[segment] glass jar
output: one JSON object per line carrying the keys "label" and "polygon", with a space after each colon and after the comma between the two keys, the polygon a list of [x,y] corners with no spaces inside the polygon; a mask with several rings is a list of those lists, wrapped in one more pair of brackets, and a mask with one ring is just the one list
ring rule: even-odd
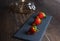
{"label": "glass jar", "polygon": [[36,9],[36,7],[33,1],[29,0],[19,0],[18,2],[14,2],[9,5],[9,9],[10,7],[9,12],[12,12],[15,16],[16,21],[18,26],[19,26],[25,22],[31,15],[32,14],[33,14]]}

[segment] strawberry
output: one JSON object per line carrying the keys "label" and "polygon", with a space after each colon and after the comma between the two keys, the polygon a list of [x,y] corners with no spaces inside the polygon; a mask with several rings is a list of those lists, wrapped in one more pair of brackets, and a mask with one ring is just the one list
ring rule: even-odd
{"label": "strawberry", "polygon": [[46,16],[44,12],[40,12],[38,15],[39,18],[42,19],[46,17]]}
{"label": "strawberry", "polygon": [[40,24],[42,20],[37,16],[34,21],[33,24],[34,25],[39,25]]}
{"label": "strawberry", "polygon": [[28,34],[33,34],[37,32],[38,30],[37,26],[31,26],[28,32]]}

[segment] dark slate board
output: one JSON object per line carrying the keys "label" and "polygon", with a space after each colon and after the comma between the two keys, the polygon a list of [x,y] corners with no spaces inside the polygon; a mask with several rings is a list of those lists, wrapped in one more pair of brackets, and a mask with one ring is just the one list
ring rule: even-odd
{"label": "dark slate board", "polygon": [[37,26],[37,27],[41,30],[33,35],[28,35],[24,33],[27,31],[28,31],[31,25],[29,24],[32,23],[34,20],[35,16],[37,16],[37,14],[33,14],[29,19],[27,22],[26,20],[26,22],[22,27],[22,28],[18,30],[16,34],[14,36],[20,39],[31,41],[41,41],[45,33],[49,23],[50,23],[50,21],[52,17],[53,16],[49,16],[47,15],[48,16],[44,19],[43,19],[41,24]]}

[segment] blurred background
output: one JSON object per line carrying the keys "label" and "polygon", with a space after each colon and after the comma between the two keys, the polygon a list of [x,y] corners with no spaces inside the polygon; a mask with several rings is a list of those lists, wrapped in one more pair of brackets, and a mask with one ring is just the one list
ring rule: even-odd
{"label": "blurred background", "polygon": [[[37,11],[43,10],[42,11],[47,12],[47,14],[53,16],[53,17],[48,27],[47,32],[46,33],[49,38],[51,41],[60,41],[60,33],[59,32],[60,32],[60,0],[30,0],[34,2],[38,10]],[[0,41],[22,41],[22,40],[14,39],[14,38],[12,38],[13,33],[15,33],[19,29],[19,27],[18,28],[16,23],[16,19],[15,19],[14,15],[8,12],[8,7],[10,3],[12,3],[12,2],[18,2],[19,0],[0,0]],[[29,16],[28,15],[26,16],[26,15],[24,15],[25,16],[25,19],[23,20],[23,23],[20,23],[20,27],[24,23],[24,21],[26,21],[30,17],[31,14],[29,14]],[[48,41],[47,38],[44,36],[43,41]],[[18,14],[18,17],[21,17],[21,15],[20,14]],[[26,20],[25,20],[26,19]]]}

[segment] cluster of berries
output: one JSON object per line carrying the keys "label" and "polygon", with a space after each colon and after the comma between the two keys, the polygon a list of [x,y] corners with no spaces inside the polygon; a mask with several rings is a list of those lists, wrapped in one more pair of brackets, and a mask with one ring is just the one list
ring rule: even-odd
{"label": "cluster of berries", "polygon": [[39,32],[39,30],[37,26],[38,25],[42,23],[42,19],[46,18],[46,16],[44,12],[39,12],[39,13],[34,20],[32,24],[32,25],[28,31],[28,34],[33,34],[37,32],[38,30]]}

